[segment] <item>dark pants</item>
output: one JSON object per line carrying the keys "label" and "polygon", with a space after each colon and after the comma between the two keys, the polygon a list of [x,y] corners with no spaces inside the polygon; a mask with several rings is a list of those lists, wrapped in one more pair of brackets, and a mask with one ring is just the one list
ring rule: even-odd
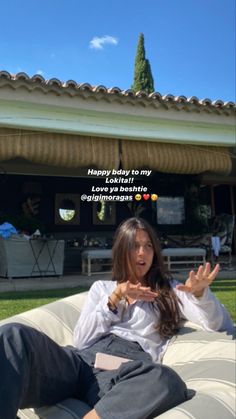
{"label": "dark pants", "polygon": [[[80,351],[73,347],[61,347],[45,335],[32,328],[19,324],[11,324],[0,326],[0,419],[15,419],[18,408],[35,407],[54,404],[67,398],[77,398],[89,404],[91,408],[95,407],[97,414],[103,419],[143,419],[157,415],[187,400],[187,393],[185,384],[173,370],[160,364],[154,364],[148,354],[144,352],[137,342],[129,342],[112,334],[105,337],[88,349]],[[134,360],[124,364],[118,369],[111,371],[102,371],[93,367],[96,352],[104,352],[133,359]]]}

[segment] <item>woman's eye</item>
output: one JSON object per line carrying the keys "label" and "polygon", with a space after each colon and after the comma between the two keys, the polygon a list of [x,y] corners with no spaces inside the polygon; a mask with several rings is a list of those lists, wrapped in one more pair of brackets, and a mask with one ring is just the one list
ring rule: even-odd
{"label": "woman's eye", "polygon": [[135,243],[134,246],[134,250],[138,251],[141,247],[142,248],[148,250],[153,249],[153,247],[152,243],[148,243],[143,245],[141,245],[137,243]]}
{"label": "woman's eye", "polygon": [[153,247],[151,243],[147,243],[149,244],[144,245],[144,249],[148,251],[151,251],[149,250],[153,249]]}

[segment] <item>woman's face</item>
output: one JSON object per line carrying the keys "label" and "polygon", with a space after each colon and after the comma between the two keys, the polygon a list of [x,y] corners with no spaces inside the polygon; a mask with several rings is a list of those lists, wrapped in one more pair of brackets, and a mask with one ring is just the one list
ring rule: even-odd
{"label": "woman's face", "polygon": [[153,246],[148,233],[144,230],[140,229],[136,231],[134,247],[131,252],[133,265],[134,265],[135,271],[138,281],[142,281],[143,278],[149,270],[152,264],[154,253]]}

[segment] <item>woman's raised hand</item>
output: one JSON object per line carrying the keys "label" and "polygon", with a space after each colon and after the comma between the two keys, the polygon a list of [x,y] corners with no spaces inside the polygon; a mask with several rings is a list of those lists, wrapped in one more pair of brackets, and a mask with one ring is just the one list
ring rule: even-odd
{"label": "woman's raised hand", "polygon": [[210,263],[206,263],[206,265],[201,265],[196,273],[194,271],[190,271],[189,276],[185,283],[186,284],[178,284],[176,287],[178,290],[191,293],[196,297],[198,298],[202,296],[204,292],[205,288],[207,288],[213,281],[217,275],[219,271],[220,267],[218,263],[212,271]]}

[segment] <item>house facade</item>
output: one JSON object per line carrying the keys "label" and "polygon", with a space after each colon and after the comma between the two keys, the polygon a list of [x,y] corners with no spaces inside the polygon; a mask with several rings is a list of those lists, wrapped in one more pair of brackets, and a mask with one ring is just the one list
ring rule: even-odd
{"label": "house facade", "polygon": [[[127,216],[138,214],[146,218],[161,232],[178,233],[188,230],[196,233],[207,229],[207,219],[221,213],[235,214],[236,200],[236,163],[235,104],[231,102],[213,101],[209,99],[187,98],[183,96],[161,95],[156,92],[148,95],[144,92],[135,93],[130,90],[122,91],[118,88],[94,87],[87,83],[79,84],[72,80],[65,82],[55,79],[46,80],[40,75],[29,77],[26,73],[11,74],[3,70],[0,75],[0,218],[18,223],[19,228],[29,230],[38,224],[46,234],[58,235],[76,241],[85,240],[87,236],[97,236],[114,231],[114,227]],[[106,195],[117,197],[114,201],[111,196],[104,205]],[[31,223],[24,225],[30,217]]]}

